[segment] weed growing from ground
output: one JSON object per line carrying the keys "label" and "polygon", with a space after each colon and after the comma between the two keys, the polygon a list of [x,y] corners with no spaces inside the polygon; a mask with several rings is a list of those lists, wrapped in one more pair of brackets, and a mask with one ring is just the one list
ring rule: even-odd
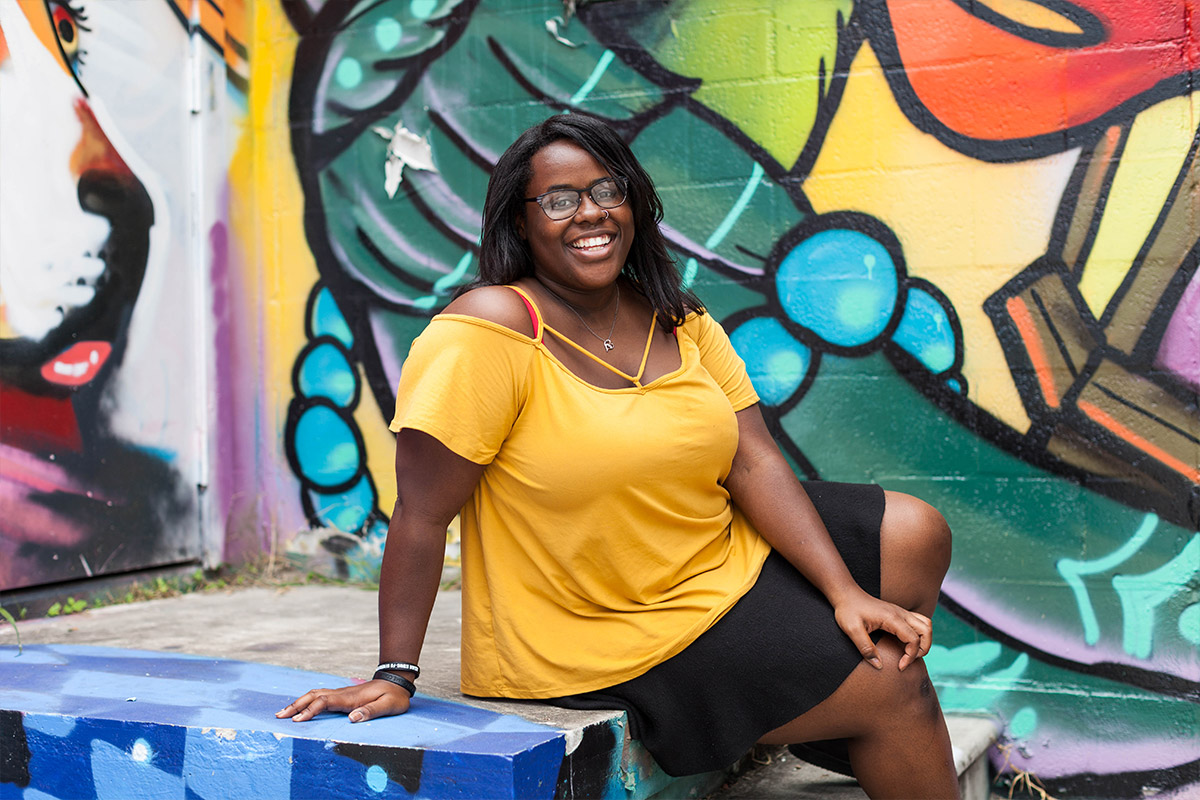
{"label": "weed growing from ground", "polygon": [[0,618],[2,618],[13,628],[17,642],[18,655],[20,655],[23,651],[20,639],[20,632],[15,620],[11,614],[7,610],[0,606]]}
{"label": "weed growing from ground", "polygon": [[1021,769],[1011,763],[1011,755],[1013,747],[1011,743],[996,744],[996,748],[1004,757],[1004,763],[998,771],[997,782],[1005,778],[1007,772],[1012,771],[1012,776],[1009,785],[1008,798],[1012,799],[1015,788],[1021,787],[1030,795],[1036,797],[1040,800],[1057,800],[1049,794],[1041,780],[1033,772]]}

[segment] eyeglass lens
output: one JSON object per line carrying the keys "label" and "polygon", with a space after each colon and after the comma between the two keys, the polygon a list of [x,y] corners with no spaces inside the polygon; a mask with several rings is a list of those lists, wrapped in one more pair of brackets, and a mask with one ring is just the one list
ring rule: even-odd
{"label": "eyeglass lens", "polygon": [[582,194],[586,193],[597,206],[608,209],[618,207],[625,201],[625,192],[618,181],[610,178],[601,180],[585,190],[567,189],[553,191],[541,196],[539,202],[540,206],[551,219],[564,219],[575,214],[582,201]]}

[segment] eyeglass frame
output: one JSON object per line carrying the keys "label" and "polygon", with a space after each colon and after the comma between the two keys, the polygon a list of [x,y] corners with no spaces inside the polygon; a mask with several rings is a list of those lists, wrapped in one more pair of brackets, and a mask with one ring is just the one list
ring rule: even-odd
{"label": "eyeglass frame", "polygon": [[[563,221],[577,214],[582,204],[585,193],[596,207],[605,210],[617,208],[624,204],[628,198],[628,179],[618,176],[606,176],[593,182],[583,189],[577,189],[573,187],[563,187],[555,188],[531,198],[523,198],[525,202],[535,202],[546,216],[553,221]],[[541,203],[542,198],[555,193],[569,191],[577,194],[577,202],[571,213],[559,218],[552,217],[549,212]],[[599,203],[592,194],[592,190],[597,186],[607,181],[611,181],[618,187],[622,194],[622,201],[612,206],[604,206]]]}

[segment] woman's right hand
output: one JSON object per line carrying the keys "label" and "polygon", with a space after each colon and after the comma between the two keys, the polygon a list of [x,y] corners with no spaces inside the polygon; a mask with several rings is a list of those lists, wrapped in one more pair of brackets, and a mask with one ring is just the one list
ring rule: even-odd
{"label": "woman's right hand", "polygon": [[325,711],[348,713],[350,722],[359,722],[392,715],[403,714],[409,709],[411,697],[404,689],[388,681],[376,679],[357,685],[334,689],[315,689],[308,692],[275,714],[277,718],[290,718],[295,722],[306,721]]}

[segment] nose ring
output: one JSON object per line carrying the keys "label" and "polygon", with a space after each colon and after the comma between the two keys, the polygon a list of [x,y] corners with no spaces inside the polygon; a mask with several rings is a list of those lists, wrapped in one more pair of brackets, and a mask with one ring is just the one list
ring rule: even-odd
{"label": "nose ring", "polygon": [[605,215],[604,219],[607,220],[610,218],[610,214],[608,210],[609,209],[603,209]]}

